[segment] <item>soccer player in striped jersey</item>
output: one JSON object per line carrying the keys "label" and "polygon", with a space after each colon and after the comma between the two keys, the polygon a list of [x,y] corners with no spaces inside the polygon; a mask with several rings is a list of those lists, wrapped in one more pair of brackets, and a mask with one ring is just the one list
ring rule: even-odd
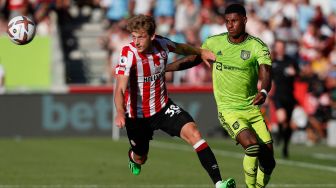
{"label": "soccer player in striped jersey", "polygon": [[120,128],[126,127],[127,133],[131,147],[128,154],[129,158],[129,166],[133,175],[138,175],[141,170],[141,166],[146,162],[149,149],[149,141],[152,139],[154,131],[159,129],[167,133],[172,136],[180,137],[193,147],[199,158],[200,162],[211,178],[216,188],[235,188],[235,182],[231,177],[223,182],[215,156],[207,143],[202,137],[192,117],[185,111],[171,100],[168,96],[165,79],[165,69],[169,52],[185,55],[198,55],[205,61],[214,60],[214,56],[212,52],[191,46],[186,44],[176,43],[166,38],[155,34],[155,22],[152,16],[138,15],[128,20],[127,29],[131,34],[133,42],[128,45],[123,47],[119,63],[116,67],[116,82],[114,98],[117,113],[115,119],[115,124]]}
{"label": "soccer player in striped jersey", "polygon": [[[210,50],[216,55],[216,59],[212,67],[213,89],[218,111],[218,117],[223,127],[230,135],[234,139],[245,149],[245,155],[243,161],[243,165],[245,176],[245,183],[247,188],[264,188],[268,183],[272,172],[275,167],[275,161],[273,151],[273,140],[258,106],[266,102],[267,94],[271,87],[271,61],[269,49],[261,40],[246,33],[245,28],[247,20],[245,8],[239,4],[231,4],[226,8],[224,16],[228,32],[209,37],[203,44],[201,48]],[[167,66],[165,71],[174,71],[189,68],[202,62],[202,59],[197,56],[190,56],[178,60]],[[257,87],[259,77],[261,81],[261,89]]]}

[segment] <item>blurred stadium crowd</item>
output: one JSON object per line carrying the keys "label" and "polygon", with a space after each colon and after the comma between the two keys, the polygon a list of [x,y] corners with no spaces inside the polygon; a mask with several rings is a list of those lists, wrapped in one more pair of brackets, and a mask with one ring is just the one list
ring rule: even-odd
{"label": "blurred stadium crowd", "polygon": [[[226,32],[223,16],[226,5],[233,2],[244,3],[248,11],[247,32],[262,39],[270,48],[274,59],[283,60],[275,45],[278,40],[285,43],[284,51],[286,58],[291,64],[289,69],[283,70],[283,76],[289,75],[295,78],[291,80],[280,79],[273,86],[272,94],[277,93],[276,88],[290,88],[296,100],[290,102],[297,102],[297,107],[293,116],[292,127],[296,129],[306,129],[311,143],[316,143],[326,138],[326,126],[328,121],[336,118],[336,46],[335,42],[336,36],[335,32],[336,26],[336,0],[244,0],[124,0],[0,0],[0,34],[5,32],[8,19],[16,15],[31,15],[38,24],[38,35],[50,35],[53,24],[50,18],[50,13],[56,14],[57,19],[55,23],[59,30],[66,71],[66,78],[73,78],[66,80],[66,84],[89,83],[85,68],[72,68],[73,64],[78,66],[79,62],[74,62],[72,52],[77,42],[72,29],[79,29],[79,23],[98,22],[102,32],[96,39],[101,51],[106,52],[105,64],[99,75],[101,76],[100,84],[110,84],[113,77],[113,68],[117,62],[121,47],[130,41],[129,35],[125,29],[125,20],[133,15],[142,14],[153,15],[157,22],[157,34],[165,36],[177,42],[186,43],[198,46],[209,36]],[[167,74],[167,80],[175,85],[187,84],[192,85],[208,85],[211,81],[211,72],[202,64],[193,69]],[[265,111],[270,125],[277,123],[274,106],[277,102],[274,98],[270,97],[268,102],[265,106]],[[177,56],[171,54],[170,61],[174,60]],[[287,93],[281,93],[286,99]],[[75,10],[80,10],[76,15]],[[275,75],[280,73],[275,71]]]}

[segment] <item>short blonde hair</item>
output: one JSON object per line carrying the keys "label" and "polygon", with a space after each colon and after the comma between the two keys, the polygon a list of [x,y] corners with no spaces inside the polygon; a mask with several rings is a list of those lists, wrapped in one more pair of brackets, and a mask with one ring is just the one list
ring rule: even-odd
{"label": "short blonde hair", "polygon": [[154,18],[152,16],[148,16],[144,15],[141,14],[133,17],[129,19],[128,20],[127,25],[127,29],[129,32],[133,32],[141,30],[143,30],[147,32],[147,34],[152,35],[155,33],[156,26]]}

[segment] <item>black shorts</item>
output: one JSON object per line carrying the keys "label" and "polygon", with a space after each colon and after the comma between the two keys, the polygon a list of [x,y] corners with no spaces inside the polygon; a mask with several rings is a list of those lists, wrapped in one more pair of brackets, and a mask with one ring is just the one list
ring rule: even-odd
{"label": "black shorts", "polygon": [[294,98],[288,97],[290,98],[279,97],[275,97],[273,98],[276,110],[283,108],[284,108],[286,112],[287,120],[290,120],[292,116],[292,113],[296,104],[296,100]]}
{"label": "black shorts", "polygon": [[154,115],[148,118],[126,118],[126,128],[128,137],[132,150],[138,155],[146,155],[149,150],[149,141],[152,140],[154,131],[159,129],[165,132],[171,136],[175,136],[180,137],[180,133],[182,128],[186,123],[190,122],[194,122],[193,118],[191,117],[189,113],[185,111],[177,105],[175,104],[169,99],[169,100],[165,107],[158,112]]}

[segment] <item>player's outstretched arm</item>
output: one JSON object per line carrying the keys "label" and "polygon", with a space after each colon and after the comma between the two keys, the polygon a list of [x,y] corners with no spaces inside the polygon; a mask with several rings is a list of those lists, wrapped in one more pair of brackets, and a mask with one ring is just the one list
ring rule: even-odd
{"label": "player's outstretched arm", "polygon": [[271,80],[272,80],[271,73],[271,66],[269,65],[261,64],[259,67],[259,78],[261,81],[261,88],[257,95],[256,96],[253,102],[254,105],[260,105],[264,103],[267,97],[269,91],[270,91],[272,83]]}
{"label": "player's outstretched arm", "polygon": [[210,67],[210,63],[214,62],[216,60],[216,56],[209,50],[206,49],[196,48],[190,45],[181,43],[175,43],[175,45],[176,47],[174,52],[178,54],[185,55],[199,55],[204,63],[206,63],[207,66]]}
{"label": "player's outstretched arm", "polygon": [[193,67],[199,65],[202,61],[201,57],[196,55],[192,55],[188,56],[178,59],[175,61],[171,63],[166,66],[166,72],[178,71],[188,69]]}

